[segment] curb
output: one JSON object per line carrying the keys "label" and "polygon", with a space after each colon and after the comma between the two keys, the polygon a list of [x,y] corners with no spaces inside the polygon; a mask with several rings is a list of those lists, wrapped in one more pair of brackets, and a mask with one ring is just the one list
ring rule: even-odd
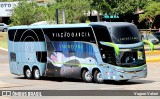
{"label": "curb", "polygon": [[152,59],[146,59],[146,62],[160,62],[160,58],[154,58]]}
{"label": "curb", "polygon": [[156,50],[154,51],[145,51],[145,54],[160,54],[160,53],[159,49],[158,51]]}

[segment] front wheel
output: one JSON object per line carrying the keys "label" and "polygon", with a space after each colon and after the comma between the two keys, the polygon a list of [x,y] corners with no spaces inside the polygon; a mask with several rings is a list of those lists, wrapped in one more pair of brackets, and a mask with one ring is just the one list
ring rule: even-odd
{"label": "front wheel", "polygon": [[40,79],[40,72],[38,68],[35,68],[33,71],[33,75],[34,79],[38,79],[36,80]]}
{"label": "front wheel", "polygon": [[85,70],[83,70],[82,75],[83,82],[84,81],[88,83],[92,82],[92,76],[89,71]]}
{"label": "front wheel", "polygon": [[103,83],[104,81],[102,77],[102,73],[98,70],[97,69],[94,73],[94,81],[97,83]]}

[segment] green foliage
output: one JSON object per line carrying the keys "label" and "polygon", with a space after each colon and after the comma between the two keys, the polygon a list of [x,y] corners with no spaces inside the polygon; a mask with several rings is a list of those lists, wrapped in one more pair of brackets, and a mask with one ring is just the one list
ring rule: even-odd
{"label": "green foliage", "polygon": [[145,0],[122,0],[124,1],[120,0],[111,0],[110,2],[109,0],[110,7],[111,5],[112,12],[110,13],[122,14],[131,13],[132,14],[138,9],[142,9],[145,4],[147,1]]}
{"label": "green foliage", "polygon": [[[153,8],[156,10],[156,13],[152,14],[152,13],[150,14],[154,16],[154,14],[158,15],[159,14],[158,9],[160,8],[157,8],[153,5],[150,5],[154,7],[147,7],[152,2],[156,2],[156,6],[158,5],[157,1],[149,0],[54,0],[57,2],[53,2],[46,5],[48,6],[41,6],[34,2],[28,2],[24,1],[20,2],[18,6],[13,10],[13,13],[11,17],[12,23],[12,25],[30,24],[35,22],[47,20],[45,21],[55,21],[55,12],[57,8],[59,12],[59,15],[60,23],[62,23],[62,11],[66,12],[65,13],[65,17],[66,23],[74,23],[81,22],[87,20],[85,13],[86,13],[91,10],[96,10],[100,13],[104,15],[105,14],[112,15],[114,14],[119,15],[128,13],[133,14],[137,9],[141,9],[145,8],[145,12],[146,12],[150,11],[150,9]],[[146,14],[146,15],[141,15],[140,20],[145,19],[147,15],[147,12]],[[149,1],[148,5],[145,4]],[[155,12],[153,11],[151,11],[151,12]],[[13,0],[9,0],[11,1]]]}
{"label": "green foliage", "polygon": [[26,1],[24,0],[0,0],[0,2],[8,2],[19,1]]}
{"label": "green foliage", "polygon": [[86,20],[86,18],[85,13],[90,10],[90,5],[92,2],[92,0],[55,0],[57,1],[53,3],[49,3],[45,6],[43,5],[40,6],[38,3],[34,2],[29,2],[23,1],[19,3],[17,7],[13,10],[13,13],[11,17],[12,23],[12,25],[27,25],[40,21],[47,21],[51,22],[55,21],[56,16],[55,13],[56,9],[58,9],[59,13],[59,18],[61,22],[59,23],[62,23],[62,11],[65,11],[65,15],[66,23],[77,23],[77,22]]}
{"label": "green foliage", "polygon": [[82,18],[80,17],[85,15],[83,14],[88,11],[89,11],[91,2],[93,1],[91,0],[57,0],[57,3],[53,5],[56,5],[56,8],[55,6],[53,7],[60,10],[58,11],[60,11],[64,10],[65,12],[66,23],[75,23],[80,22],[78,21]]}
{"label": "green foliage", "polygon": [[98,11],[99,13],[103,13],[103,14],[107,12],[109,12],[107,13],[111,12],[111,10],[110,5],[105,1],[107,0],[93,0],[93,1],[91,5],[91,9],[94,10]]}
{"label": "green foliage", "polygon": [[159,15],[160,15],[160,2],[154,1],[149,1],[144,8],[144,14],[140,14],[139,19],[139,21],[143,21],[145,19],[149,21],[149,22],[153,22],[156,16]]}
{"label": "green foliage", "polygon": [[39,6],[38,4],[34,2],[29,2],[24,1],[20,2],[16,8],[14,8],[11,18],[12,22],[12,25],[28,25],[33,23],[36,22],[45,20],[47,15],[46,16],[46,12],[48,12],[48,11],[47,7],[43,6]]}
{"label": "green foliage", "polygon": [[137,9],[142,9],[146,3],[148,1],[146,0],[93,0],[93,3],[91,5],[92,10],[96,10],[100,13],[103,14],[112,15],[116,14],[117,15],[129,14],[127,13],[131,14],[135,14],[133,13],[137,11]]}

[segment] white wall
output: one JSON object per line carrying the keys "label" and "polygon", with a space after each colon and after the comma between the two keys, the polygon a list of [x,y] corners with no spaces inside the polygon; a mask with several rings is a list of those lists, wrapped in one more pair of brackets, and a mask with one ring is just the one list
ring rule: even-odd
{"label": "white wall", "polygon": [[10,17],[12,13],[12,9],[19,4],[17,3],[19,2],[0,2],[0,17]]}

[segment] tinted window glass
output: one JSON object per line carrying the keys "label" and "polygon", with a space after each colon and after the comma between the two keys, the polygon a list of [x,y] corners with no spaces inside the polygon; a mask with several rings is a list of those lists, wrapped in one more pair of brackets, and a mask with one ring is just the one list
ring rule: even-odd
{"label": "tinted window glass", "polygon": [[127,25],[129,26],[118,26],[112,27],[112,33],[111,31],[112,35],[112,38],[114,43],[121,44],[126,44],[137,43],[141,41],[140,35],[138,30],[136,26],[132,25]]}
{"label": "tinted window glass", "polygon": [[16,61],[16,54],[12,52],[10,54],[10,61]]}
{"label": "tinted window glass", "polygon": [[41,29],[37,29],[29,30],[23,29],[19,29],[17,30],[9,30],[8,32],[9,36],[9,40],[17,42],[19,41],[23,41],[27,42],[32,41],[45,41],[44,37],[43,32]]}
{"label": "tinted window glass", "polygon": [[101,26],[93,26],[93,29],[97,39],[99,47],[98,45],[99,49],[99,51],[100,51],[103,62],[111,64],[115,64],[115,55],[114,48],[112,47],[107,46],[100,44],[100,41],[107,42],[111,42],[111,38],[109,33],[107,27]]}
{"label": "tinted window glass", "polygon": [[42,52],[38,51],[37,53],[36,51],[36,56],[38,61],[41,62],[47,62],[47,52]]}
{"label": "tinted window glass", "polygon": [[112,42],[111,41],[110,35],[106,27],[100,26],[93,26],[93,29],[97,39],[97,41]]}

